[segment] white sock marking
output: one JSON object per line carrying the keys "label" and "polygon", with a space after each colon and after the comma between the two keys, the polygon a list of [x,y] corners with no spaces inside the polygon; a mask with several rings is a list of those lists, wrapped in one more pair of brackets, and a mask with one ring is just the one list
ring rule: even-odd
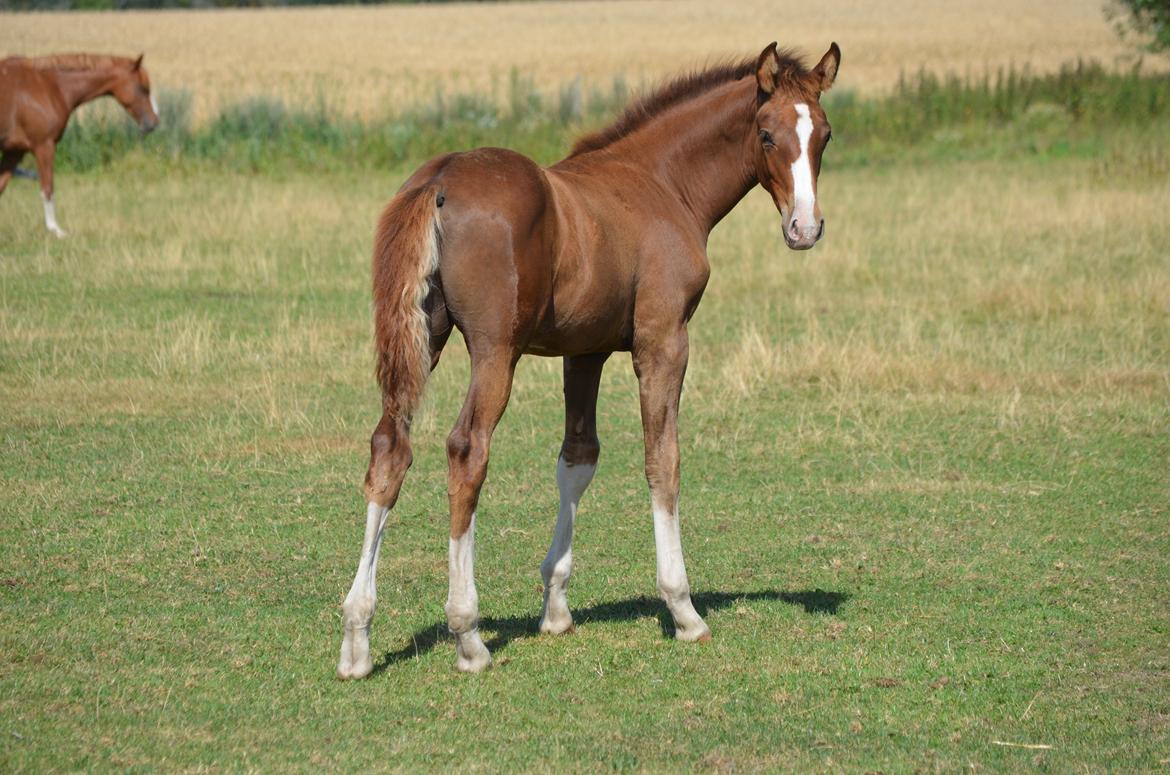
{"label": "white sock marking", "polygon": [[597,464],[569,465],[562,457],[558,457],[556,476],[560,499],[557,521],[549,551],[541,565],[545,596],[541,630],[547,632],[562,632],[572,624],[566,597],[566,588],[572,569],[572,539],[576,515],[581,497],[593,478]]}
{"label": "white sock marking", "polygon": [[800,153],[798,159],[790,166],[794,185],[794,208],[793,217],[800,228],[808,229],[815,225],[815,195],[811,167],[811,162],[808,151],[813,125],[808,105],[804,103],[799,103],[794,106],[798,117],[795,129],[799,141]]}
{"label": "white sock marking", "polygon": [[345,631],[338,667],[338,674],[345,678],[366,676],[373,668],[369,653],[368,635],[369,627],[376,605],[376,569],[386,520],[390,510],[370,501],[367,510],[367,517],[362,550],[356,575],[343,605]]}
{"label": "white sock marking", "polygon": [[43,204],[46,227],[48,231],[58,237],[62,237],[66,236],[64,231],[60,227],[57,221],[55,213],[55,206],[52,198],[45,195],[43,190],[41,194]]}
{"label": "white sock marking", "polygon": [[476,516],[473,512],[467,531],[458,538],[449,538],[449,591],[446,607],[449,628],[456,638],[457,668],[469,672],[479,672],[491,664],[490,656],[478,632],[478,597],[474,576],[474,540]]}
{"label": "white sock marking", "polygon": [[681,544],[677,505],[669,509],[653,501],[653,514],[657,563],[657,581],[658,589],[670,610],[675,622],[679,639],[694,640],[710,632],[692,604]]}

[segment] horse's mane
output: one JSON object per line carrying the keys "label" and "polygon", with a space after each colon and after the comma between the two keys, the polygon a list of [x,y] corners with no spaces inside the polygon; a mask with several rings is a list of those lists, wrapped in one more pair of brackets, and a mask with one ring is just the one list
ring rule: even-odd
{"label": "horse's mane", "polygon": [[124,57],[79,53],[30,57],[25,59],[27,64],[37,69],[49,69],[67,71],[78,71],[130,66],[134,60]]}
{"label": "horse's mane", "polygon": [[[579,138],[573,146],[570,157],[579,155],[604,148],[634,132],[667,110],[702,94],[720,85],[756,74],[757,56],[734,62],[717,63],[702,70],[677,76],[657,89],[631,103],[617,120],[608,127]],[[791,51],[781,50],[777,53],[781,67],[777,76],[778,84],[801,87],[800,80],[809,73],[803,63]]]}

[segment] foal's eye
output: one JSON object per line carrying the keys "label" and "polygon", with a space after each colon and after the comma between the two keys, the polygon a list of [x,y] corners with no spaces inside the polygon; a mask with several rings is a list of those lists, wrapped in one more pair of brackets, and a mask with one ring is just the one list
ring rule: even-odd
{"label": "foal's eye", "polygon": [[774,143],[772,135],[768,131],[764,130],[759,130],[759,137],[765,147],[773,147]]}

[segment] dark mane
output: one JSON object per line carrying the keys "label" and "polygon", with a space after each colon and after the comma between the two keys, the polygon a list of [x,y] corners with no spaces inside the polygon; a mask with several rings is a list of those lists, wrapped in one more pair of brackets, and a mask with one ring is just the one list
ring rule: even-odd
{"label": "dark mane", "polygon": [[[665,111],[725,83],[738,80],[756,74],[757,58],[751,57],[740,61],[717,64],[700,71],[689,73],[676,77],[654,91],[634,100],[614,123],[603,129],[579,138],[573,146],[570,157],[594,151],[608,146],[632,133]],[[795,84],[809,72],[802,62],[790,51],[782,50],[778,52],[781,64],[779,79],[781,83]]]}

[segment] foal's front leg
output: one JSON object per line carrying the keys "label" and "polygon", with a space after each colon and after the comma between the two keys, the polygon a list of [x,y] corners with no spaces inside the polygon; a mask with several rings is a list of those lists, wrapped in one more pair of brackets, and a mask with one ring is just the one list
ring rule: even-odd
{"label": "foal's front leg", "polygon": [[54,198],[53,167],[55,152],[55,142],[48,141],[35,148],[34,155],[37,165],[40,182],[46,229],[56,237],[63,238],[66,234],[59,225],[56,218]]}
{"label": "foal's front leg", "polygon": [[596,469],[600,446],[596,431],[596,405],[602,369],[609,353],[576,356],[566,356],[564,360],[565,436],[557,464],[556,477],[560,498],[560,503],[555,530],[547,555],[540,568],[544,584],[544,604],[539,628],[542,633],[557,634],[571,632],[574,627],[567,600],[566,590],[572,570],[572,541],[575,519],[581,498],[592,479]]}
{"label": "foal's front leg", "polygon": [[665,337],[641,343],[633,352],[634,367],[639,380],[640,400],[644,433],[646,474],[651,494],[657,561],[657,588],[669,609],[676,625],[676,638],[685,641],[703,641],[711,639],[710,630],[693,606],[682,552],[678,513],[680,477],[677,419],[682,385],[688,358],[688,342],[685,326]]}

